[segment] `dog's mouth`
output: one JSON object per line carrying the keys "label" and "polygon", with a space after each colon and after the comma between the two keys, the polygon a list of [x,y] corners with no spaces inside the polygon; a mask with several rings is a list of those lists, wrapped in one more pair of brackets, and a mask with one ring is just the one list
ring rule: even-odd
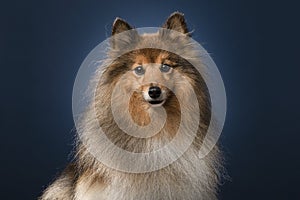
{"label": "dog's mouth", "polygon": [[160,106],[164,104],[165,100],[149,100],[148,103],[153,106]]}

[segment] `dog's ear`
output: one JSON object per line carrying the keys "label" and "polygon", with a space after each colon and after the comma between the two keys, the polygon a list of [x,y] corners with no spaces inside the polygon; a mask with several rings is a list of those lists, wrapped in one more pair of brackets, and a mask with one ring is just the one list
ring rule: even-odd
{"label": "dog's ear", "polygon": [[136,30],[132,27],[124,20],[120,18],[116,18],[113,24],[112,31],[111,44],[113,49],[120,50],[124,50],[129,49],[139,40],[139,36]]}
{"label": "dog's ear", "polygon": [[188,32],[188,30],[186,22],[184,16],[184,14],[179,12],[175,12],[171,14],[162,27],[163,28],[174,30],[180,32],[184,34],[187,34]]}
{"label": "dog's ear", "polygon": [[122,19],[117,17],[114,22],[113,24],[112,31],[112,36],[116,34],[120,33],[124,31],[127,31],[133,29],[126,21]]}

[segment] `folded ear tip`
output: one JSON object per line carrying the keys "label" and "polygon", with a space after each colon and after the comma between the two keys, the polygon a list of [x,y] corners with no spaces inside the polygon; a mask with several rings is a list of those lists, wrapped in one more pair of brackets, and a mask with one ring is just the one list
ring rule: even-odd
{"label": "folded ear tip", "polygon": [[119,17],[116,17],[116,18],[113,23],[112,30],[112,35],[128,30],[132,29],[132,27],[123,19]]}
{"label": "folded ear tip", "polygon": [[177,11],[173,12],[170,16],[171,17],[184,17],[184,14],[182,12]]}
{"label": "folded ear tip", "polygon": [[163,26],[163,28],[165,28],[177,31],[185,34],[188,33],[188,30],[185,18],[184,19],[184,14],[178,11],[172,13],[168,18]]}
{"label": "folded ear tip", "polygon": [[125,22],[126,21],[119,17],[116,17],[113,23],[113,25],[114,25],[121,22]]}

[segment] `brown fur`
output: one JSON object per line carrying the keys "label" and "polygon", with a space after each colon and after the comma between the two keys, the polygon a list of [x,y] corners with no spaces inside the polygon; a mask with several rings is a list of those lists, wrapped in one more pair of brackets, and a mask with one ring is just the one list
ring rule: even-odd
{"label": "brown fur", "polygon": [[[160,77],[158,73],[155,80],[164,81],[176,80],[182,84],[176,86],[183,98],[190,96],[181,78],[185,77],[193,87],[198,99],[201,118],[196,136],[191,147],[178,160],[166,167],[156,171],[144,173],[131,173],[119,171],[108,167],[97,160],[87,149],[82,140],[78,140],[76,159],[62,174],[58,179],[47,188],[40,200],[65,199],[75,200],[108,199],[123,199],[127,200],[136,199],[152,200],[157,199],[216,199],[216,190],[220,175],[219,171],[221,167],[219,150],[216,146],[205,158],[199,159],[197,154],[211,120],[209,95],[204,80],[195,68],[186,60],[173,53],[164,50],[148,48],[128,52],[114,60],[111,65],[107,67],[103,74],[104,79],[97,83],[96,102],[85,112],[80,129],[88,135],[96,135],[95,125],[90,118],[90,109],[96,108],[98,122],[109,139],[116,145],[128,151],[135,152],[148,152],[164,146],[176,135],[181,119],[181,108],[174,92],[168,91],[168,98],[164,105],[167,115],[167,120],[162,130],[154,136],[149,138],[137,138],[126,134],[115,124],[111,109],[112,91],[118,81],[122,81],[122,86],[125,91],[132,89],[132,85],[136,77],[131,73],[126,73],[138,65],[144,65],[154,63],[160,64],[165,63],[177,70],[183,77]],[[141,94],[150,86],[146,84],[134,91],[129,103],[129,112],[134,122],[141,126],[147,126],[150,122],[149,111],[150,107]],[[188,31],[182,13],[173,13],[162,27],[175,30],[187,35]],[[117,19],[114,24],[112,34],[114,35],[133,28],[123,20]],[[155,40],[158,35],[141,36],[138,42],[144,43]],[[112,41],[111,55],[120,50],[121,44],[116,41]],[[193,120],[193,110],[187,115]],[[120,94],[120,113],[123,106]],[[186,53],[193,54],[189,48]],[[124,81],[121,77],[125,74]],[[186,104],[188,108],[188,98]],[[92,138],[82,138],[87,140]]]}

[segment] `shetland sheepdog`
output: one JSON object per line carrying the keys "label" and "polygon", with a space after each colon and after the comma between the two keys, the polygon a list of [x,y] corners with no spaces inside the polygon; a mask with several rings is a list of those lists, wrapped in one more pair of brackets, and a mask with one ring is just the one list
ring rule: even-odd
{"label": "shetland sheepdog", "polygon": [[[203,199],[208,200],[217,199],[217,190],[222,173],[221,154],[217,144],[203,159],[198,155],[211,120],[211,103],[208,89],[202,76],[189,61],[182,56],[163,49],[154,48],[155,44],[173,45],[175,43],[188,43],[190,36],[183,13],[176,12],[171,14],[163,25],[161,29],[174,31],[187,37],[183,40],[171,39],[160,31],[156,33],[146,34],[141,34],[137,32],[123,19],[118,18],[114,21],[112,29],[112,36],[118,38],[117,36],[130,30],[134,37],[123,37],[112,40],[108,57],[119,54],[114,60],[105,66],[101,74],[101,80],[97,84],[95,95],[95,100],[91,106],[95,112],[98,124],[95,124],[91,111],[88,107],[81,121],[80,131],[87,136],[77,140],[76,152],[73,160],[60,175],[43,193],[41,200],[160,200],[164,199],[169,200],[186,200]],[[89,145],[94,145],[93,149],[101,148],[101,144],[86,143],[82,140],[93,140],[89,137],[97,137],[99,125],[107,137],[114,145],[128,152],[135,153],[151,152],[163,147],[174,139],[180,130],[180,124],[182,120],[182,108],[187,111],[185,117],[189,118],[190,126],[197,126],[196,133],[191,144],[184,153],[171,163],[158,169],[138,173],[119,170],[102,163],[89,150]],[[124,123],[131,120],[140,127],[151,125],[151,116],[160,109],[164,108],[166,118],[162,127],[156,134],[149,137],[137,137],[127,134],[117,125],[112,109],[112,105]],[[192,45],[183,45],[182,53],[189,57],[201,61],[201,57],[194,57]],[[112,164],[119,166],[118,159],[113,159],[115,152],[107,150],[102,152],[105,157],[112,158]],[[198,109],[193,109],[189,85],[191,85],[198,102]],[[168,157],[172,157],[175,153],[171,151],[156,158],[155,163],[159,163]],[[122,50],[130,45],[138,47],[128,52]],[[197,114],[201,116],[197,122],[193,122]],[[113,92],[118,84],[117,94]],[[147,48],[137,48],[147,44]],[[126,99],[125,96],[130,94],[130,98]],[[129,115],[124,112],[127,108]],[[158,114],[156,120],[160,120]]]}

